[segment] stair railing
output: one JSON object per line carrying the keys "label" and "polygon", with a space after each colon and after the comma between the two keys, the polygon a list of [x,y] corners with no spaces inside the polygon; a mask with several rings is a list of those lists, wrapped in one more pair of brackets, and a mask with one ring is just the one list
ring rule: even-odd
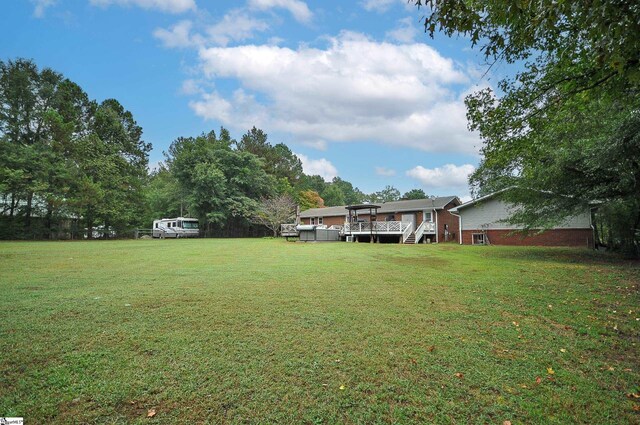
{"label": "stair railing", "polygon": [[406,224],[407,226],[404,230],[402,236],[402,244],[403,242],[404,244],[411,234],[413,230],[413,223],[409,222],[410,223],[402,223],[403,225]]}

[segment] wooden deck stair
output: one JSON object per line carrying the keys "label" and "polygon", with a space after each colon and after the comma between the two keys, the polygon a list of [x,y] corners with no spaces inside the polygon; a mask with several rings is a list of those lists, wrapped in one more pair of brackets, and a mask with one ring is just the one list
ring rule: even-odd
{"label": "wooden deck stair", "polygon": [[411,234],[409,235],[404,243],[405,244],[414,244],[416,243],[415,238],[415,232],[411,232]]}

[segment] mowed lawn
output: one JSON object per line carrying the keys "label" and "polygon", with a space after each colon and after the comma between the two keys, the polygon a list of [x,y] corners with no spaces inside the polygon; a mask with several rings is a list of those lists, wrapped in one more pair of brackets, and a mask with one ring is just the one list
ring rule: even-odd
{"label": "mowed lawn", "polygon": [[585,250],[497,247],[462,247],[452,244],[403,246],[393,244],[295,243],[269,239],[202,239],[74,242],[0,243],[0,416],[23,416],[27,424],[60,423],[399,423],[560,423],[640,423],[640,264]]}

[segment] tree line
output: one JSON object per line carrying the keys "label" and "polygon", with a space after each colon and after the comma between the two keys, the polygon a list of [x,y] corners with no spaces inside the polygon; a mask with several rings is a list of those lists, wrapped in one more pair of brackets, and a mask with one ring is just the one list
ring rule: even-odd
{"label": "tree line", "polygon": [[[254,127],[236,141],[225,128],[194,137],[180,137],[172,143],[158,168],[149,172],[148,157],[152,146],[142,140],[142,129],[131,114],[115,98],[99,102],[90,99],[80,86],[50,68],[39,69],[31,60],[17,59],[0,63],[0,239],[38,239],[112,237],[131,235],[134,228],[149,228],[153,219],[164,217],[191,216],[199,219],[207,236],[258,236],[269,232],[257,215],[266,200],[284,196],[302,209],[358,203],[366,201],[382,202],[400,199],[402,194],[391,185],[378,192],[366,194],[338,176],[328,183],[321,176],[304,174],[300,159],[283,143],[271,144],[263,131]],[[415,189],[403,195],[407,198],[427,197],[421,189]]]}

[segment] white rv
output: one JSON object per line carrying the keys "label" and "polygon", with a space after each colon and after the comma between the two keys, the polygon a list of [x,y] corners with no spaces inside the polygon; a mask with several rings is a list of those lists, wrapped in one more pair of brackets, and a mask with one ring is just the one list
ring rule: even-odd
{"label": "white rv", "polygon": [[174,238],[199,237],[199,224],[197,219],[182,217],[175,218],[165,218],[153,221],[153,231],[152,236],[155,238]]}

